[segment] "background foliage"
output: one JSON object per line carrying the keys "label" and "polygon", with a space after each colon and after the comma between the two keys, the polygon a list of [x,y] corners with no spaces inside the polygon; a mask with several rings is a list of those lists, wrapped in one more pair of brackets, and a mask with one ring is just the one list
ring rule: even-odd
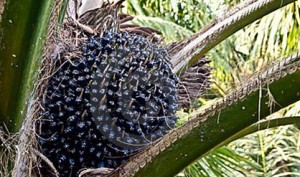
{"label": "background foliage", "polygon": [[[199,104],[194,104],[195,111],[199,105],[204,105],[211,102],[216,98],[224,96],[228,91],[233,89],[246,82],[253,75],[258,71],[276,62],[270,58],[278,58],[281,56],[286,56],[300,49],[300,2],[298,1],[290,5],[266,16],[238,32],[220,44],[209,52],[206,57],[212,61],[211,64],[214,69],[212,74],[213,82],[211,89],[206,92],[203,96],[197,100]],[[228,145],[210,153],[210,154],[191,165],[177,176],[189,176],[193,177],[200,176],[300,176],[300,133],[297,126],[282,126],[284,127],[274,128],[258,132],[240,139]],[[151,27],[160,30],[166,40],[166,45],[185,38],[202,28],[213,19],[223,15],[227,9],[240,2],[239,0],[230,1],[226,0],[219,1],[215,0],[143,0],[139,1],[135,0],[128,0],[123,11],[137,16],[133,22],[143,26]],[[299,115],[300,102],[270,116],[270,120],[273,117],[294,116]],[[182,111],[178,113],[184,122],[189,113]]]}

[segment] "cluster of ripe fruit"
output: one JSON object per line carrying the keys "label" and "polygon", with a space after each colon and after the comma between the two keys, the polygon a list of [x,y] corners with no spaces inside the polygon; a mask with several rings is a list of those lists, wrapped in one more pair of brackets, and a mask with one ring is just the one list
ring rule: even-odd
{"label": "cluster of ripe fruit", "polygon": [[124,32],[120,33],[114,33],[107,31],[101,36],[88,36],[89,42],[82,45],[82,54],[71,59],[64,63],[56,73],[50,79],[44,101],[44,109],[42,113],[42,119],[37,122],[39,139],[38,140],[41,152],[52,161],[62,177],[75,176],[81,168],[97,168],[101,167],[116,168],[126,161],[129,157],[140,151],[146,146],[161,137],[174,127],[177,119],[175,113],[178,106],[177,99],[178,78],[172,73],[167,52],[158,46],[149,42],[146,38]]}

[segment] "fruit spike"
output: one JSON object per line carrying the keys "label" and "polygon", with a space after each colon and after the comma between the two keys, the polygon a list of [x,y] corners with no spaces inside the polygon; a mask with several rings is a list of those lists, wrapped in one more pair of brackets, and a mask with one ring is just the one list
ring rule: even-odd
{"label": "fruit spike", "polygon": [[116,168],[123,163],[130,157],[143,149],[147,145],[161,137],[174,127],[177,119],[175,112],[177,108],[177,94],[178,78],[172,73],[167,52],[163,49],[151,43],[143,37],[126,33],[112,33],[108,31],[101,36],[88,36],[89,39],[87,43],[82,44],[82,57],[75,57],[61,67],[52,77],[49,82],[44,103],[44,110],[41,114],[43,119],[37,122],[37,127],[41,127],[38,132],[41,152],[51,160],[62,177],[73,176],[77,175],[79,170],[83,168],[95,168],[99,167]]}

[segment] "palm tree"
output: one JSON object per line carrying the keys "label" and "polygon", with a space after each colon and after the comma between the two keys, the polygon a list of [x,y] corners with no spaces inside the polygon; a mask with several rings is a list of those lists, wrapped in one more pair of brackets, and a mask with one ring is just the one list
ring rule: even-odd
{"label": "palm tree", "polygon": [[[283,58],[281,62],[263,71],[251,80],[247,80],[247,84],[236,91],[215,102],[202,112],[195,112],[189,116],[189,120],[181,126],[169,132],[159,141],[149,147],[116,170],[110,175],[123,176],[170,176],[175,175],[192,162],[218,147],[247,134],[263,128],[268,123],[272,126],[291,124],[299,122],[298,118],[292,117],[281,119],[276,119],[266,122],[260,121],[272,113],[268,110],[276,111],[299,100],[299,88],[297,88],[299,73],[299,52],[287,57]],[[32,123],[36,107],[34,98],[36,94],[40,92],[41,84],[33,85],[44,70],[45,64],[49,64],[49,55],[58,26],[58,22],[62,21],[65,8],[64,3],[56,1],[52,2],[44,1],[33,2],[28,0],[26,8],[16,1],[7,1],[1,23],[1,41],[2,47],[0,51],[2,71],[1,83],[0,116],[8,129],[20,133],[18,148],[27,152],[32,155],[45,159],[42,155],[31,148],[27,144],[35,144],[27,132],[31,132]],[[211,49],[219,43],[240,29],[271,12],[295,1],[274,1],[261,0],[259,1],[247,1],[230,10],[224,17],[218,18],[206,27],[189,37],[175,43],[168,48],[174,72],[180,74],[187,70],[188,66],[192,66],[199,60]],[[18,154],[14,173],[19,176],[30,173],[34,163],[28,160],[29,155]],[[193,32],[187,29],[185,37]],[[45,58],[40,66],[40,57]],[[39,9],[34,14],[31,9]],[[84,26],[85,30],[89,30],[88,26]],[[18,9],[19,14],[13,12]],[[24,127],[20,129],[22,121]],[[44,41],[47,42],[44,49]],[[21,13],[23,18],[18,17]],[[255,127],[256,123],[261,126]]]}

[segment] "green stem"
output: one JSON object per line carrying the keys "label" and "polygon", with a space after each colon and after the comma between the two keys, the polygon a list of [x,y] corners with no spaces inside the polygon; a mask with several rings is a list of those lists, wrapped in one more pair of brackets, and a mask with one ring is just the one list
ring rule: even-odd
{"label": "green stem", "polygon": [[39,66],[41,62],[41,57],[44,43],[52,8],[54,1],[44,0],[7,0],[4,11],[2,21],[0,25],[0,69],[0,121],[6,125],[10,131],[18,131],[25,116],[28,103],[31,97],[37,77]]}
{"label": "green stem", "polygon": [[258,123],[253,124],[239,132],[227,139],[221,144],[217,147],[220,147],[233,141],[248,135],[256,132],[259,131],[271,128],[288,125],[295,124],[299,124],[300,122],[300,117],[296,117],[298,116],[294,117],[286,117],[273,119],[269,120],[265,120]]}
{"label": "green stem", "polygon": [[66,14],[69,2],[69,0],[62,0],[63,2],[62,1],[63,6],[62,4],[61,9],[58,16],[58,25],[61,27],[63,24],[63,22],[65,15]]}

